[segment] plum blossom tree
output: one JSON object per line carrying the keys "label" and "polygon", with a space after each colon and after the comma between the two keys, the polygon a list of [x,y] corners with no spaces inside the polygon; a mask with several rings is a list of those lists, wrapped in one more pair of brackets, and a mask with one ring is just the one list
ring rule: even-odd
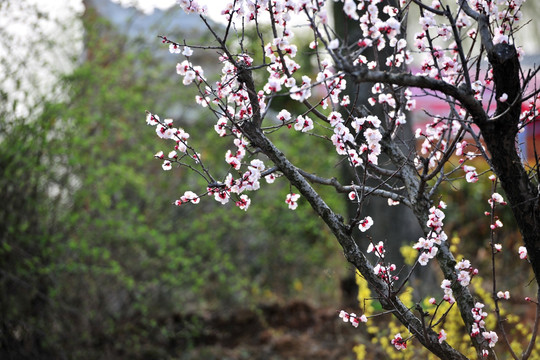
{"label": "plum blossom tree", "polygon": [[[458,0],[454,3],[441,0],[423,1],[343,0],[342,10],[361,30],[361,38],[352,45],[337,36],[330,24],[326,0],[236,0],[227,2],[222,12],[227,25],[221,29],[208,20],[207,8],[192,0],[180,0],[179,5],[186,12],[198,16],[214,36],[215,44],[206,47],[161,37],[171,52],[186,57],[176,68],[183,84],[197,88],[196,102],[216,118],[213,124],[217,136],[230,139],[224,158],[230,169],[219,175],[206,166],[204,156],[191,143],[190,135],[170,119],[161,120],[157,114],[147,112],[146,123],[155,127],[158,137],[170,141],[169,155],[156,154],[164,170],[180,167],[188,168],[207,182],[207,188],[187,190],[174,204],[196,203],[209,195],[222,204],[236,204],[242,211],[253,205],[248,194],[276,181],[287,181],[291,188],[283,201],[292,211],[305,200],[329,228],[342,247],[345,257],[367,281],[383,309],[393,314],[410,332],[410,338],[396,333],[392,342],[397,350],[405,350],[412,337],[438,357],[445,359],[463,359],[468,358],[446,342],[446,330],[435,331],[435,325],[445,314],[428,314],[419,304],[415,310],[408,307],[399,298],[415,267],[431,271],[435,262],[442,273],[441,291],[429,301],[433,304],[449,303],[457,306],[470,337],[470,342],[479,358],[496,359],[496,350],[508,352],[512,358],[529,359],[536,339],[539,314],[538,299],[526,298],[537,305],[537,316],[528,344],[519,355],[511,348],[498,310],[500,301],[510,298],[510,293],[497,287],[495,265],[499,253],[506,250],[505,245],[495,243],[493,234],[504,226],[497,216],[497,206],[510,206],[524,242],[515,256],[528,261],[538,283],[540,279],[540,206],[538,182],[539,164],[535,149],[532,165],[519,156],[518,133],[535,123],[538,92],[534,81],[537,69],[526,71],[519,64],[524,52],[515,43],[515,33],[520,27],[522,0]],[[487,198],[491,223],[492,295],[495,302],[498,328],[488,329],[485,320],[489,313],[469,288],[470,280],[479,272],[469,260],[456,261],[448,243],[444,227],[446,205],[437,192],[441,184],[461,177],[472,186],[482,176],[490,176],[493,191]],[[408,207],[416,217],[425,235],[418,239],[408,239],[419,254],[411,269],[397,271],[396,265],[386,260],[385,242],[368,236],[370,226],[377,226],[377,214],[366,214],[363,205],[369,197],[386,197],[389,206],[399,204]],[[297,165],[271,139],[279,134],[292,131],[311,138],[314,154],[321,143],[333,144],[337,163],[349,167],[353,175],[352,183],[341,183],[339,173],[315,174]],[[429,115],[431,121],[417,130],[414,138],[408,138],[403,128],[419,97],[445,101],[447,112]],[[356,207],[356,214],[348,220],[327,205],[317,188],[325,186],[345,195]],[[216,81],[207,80],[203,69],[189,60],[195,50],[217,54],[222,65],[222,76]],[[304,105],[304,111],[294,114],[287,109],[271,110],[272,102],[279,97],[287,97]],[[299,51],[309,51],[317,70],[316,74],[302,74],[295,57]],[[247,52],[244,42],[246,31],[256,31],[263,54],[257,59]],[[369,106],[358,106],[354,91],[363,83],[372,84]],[[365,316],[341,311],[339,317],[355,326],[369,319]],[[482,158],[489,170],[480,173],[471,161]],[[410,33],[412,23],[421,25],[418,32]],[[500,184],[507,199],[496,192]],[[309,49],[304,43],[307,33],[310,37]],[[495,348],[500,336],[505,343]],[[351,96],[343,93],[348,85]]]}

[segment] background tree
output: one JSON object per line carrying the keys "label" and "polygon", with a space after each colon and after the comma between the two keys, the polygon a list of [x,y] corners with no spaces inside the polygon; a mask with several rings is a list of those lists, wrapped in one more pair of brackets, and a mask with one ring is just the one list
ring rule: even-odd
{"label": "background tree", "polygon": [[[391,343],[399,350],[405,349],[409,340],[414,338],[435,355],[445,359],[467,358],[446,341],[446,332],[438,327],[455,302],[478,357],[495,358],[496,332],[486,327],[484,305],[468,286],[478,270],[467,260],[456,261],[443,228],[445,203],[440,201],[437,191],[442,183],[454,181],[457,175],[474,184],[482,174],[466,161],[482,157],[493,174],[491,195],[487,194],[490,235],[489,248],[492,261],[491,291],[499,334],[505,341],[505,352],[518,359],[517,351],[511,348],[500,313],[501,302],[509,296],[497,286],[496,259],[505,246],[494,242],[495,234],[502,226],[496,209],[507,202],[495,191],[500,183],[526,246],[520,248],[520,257],[528,258],[536,278],[538,274],[539,239],[538,158],[529,167],[519,156],[516,144],[518,131],[533,123],[536,117],[534,77],[536,70],[525,72],[520,67],[520,49],[515,47],[513,35],[521,18],[520,1],[503,1],[499,4],[489,1],[460,1],[453,11],[445,2],[436,1],[428,5],[416,0],[384,6],[381,13],[376,5],[381,1],[346,1],[343,5],[344,12],[359,23],[363,38],[352,46],[343,45],[329,26],[324,2],[230,2],[224,12],[229,24],[220,32],[207,22],[204,8],[193,0],[179,3],[187,13],[198,13],[216,39],[211,49],[219,51],[224,76],[215,84],[206,78],[202,68],[190,62],[194,47],[162,38],[170,47],[189,58],[176,66],[186,85],[193,85],[199,90],[198,103],[212,112],[217,121],[215,129],[220,136],[235,139],[225,156],[231,171],[216,175],[199,154],[189,135],[170,121],[148,112],[147,124],[155,126],[159,138],[174,140],[174,150],[156,153],[165,171],[177,166],[194,170],[207,184],[207,189],[198,193],[186,191],[175,204],[197,203],[207,194],[223,204],[233,200],[242,210],[251,205],[246,192],[259,189],[262,178],[282,175],[293,187],[285,200],[291,210],[296,208],[301,195],[326,224],[342,247],[346,258],[359,272],[384,310],[392,313],[411,333],[407,338],[397,333]],[[363,233],[378,222],[362,210],[368,196],[380,196],[409,207],[423,229],[424,237],[410,240],[418,251],[418,259],[411,268],[429,265],[435,257],[443,279],[439,300],[433,299],[436,310],[430,313],[419,303],[411,308],[401,300],[411,269],[398,269],[386,260],[385,245],[381,239],[352,236],[352,230],[358,226]],[[318,173],[302,168],[272,142],[275,135],[293,127],[297,132],[312,134],[313,142],[332,143],[338,156],[336,162],[345,162],[354,170],[355,182],[343,185],[332,168]],[[447,114],[430,114],[432,122],[415,133],[422,143],[416,150],[416,140],[406,136],[402,129],[406,112],[414,107],[416,96],[410,88],[420,89],[420,95],[441,99],[449,105]],[[305,17],[305,22],[313,31],[311,48],[315,50],[314,60],[320,71],[316,78],[295,75],[300,66],[293,60],[299,48],[294,42],[291,21],[298,13]],[[351,77],[353,87],[366,83],[373,83],[370,105],[382,107],[385,116],[373,117],[371,109],[359,109],[343,95],[345,74]],[[357,206],[357,215],[348,222],[327,204],[318,189],[327,186],[347,195]],[[266,57],[254,58],[243,49],[243,35],[248,23],[254,24]],[[291,114],[285,108],[273,118],[267,105],[280,96],[287,96],[305,105],[303,113]],[[522,359],[531,355],[536,336],[537,320],[528,343],[522,349]],[[419,22],[423,29],[411,37],[407,48],[407,25],[409,21]],[[374,52],[376,59],[387,46],[393,53],[370,63],[362,53]],[[421,56],[421,69],[413,73],[405,67],[416,56]],[[356,325],[368,318],[343,312],[340,316]],[[270,34],[263,33],[260,23],[265,16],[270,21]],[[262,81],[255,74],[265,68],[271,74]],[[522,103],[532,99],[532,104],[523,114]],[[418,9],[420,16],[408,16],[411,8]],[[388,164],[378,157],[383,153],[389,158]],[[310,157],[321,148],[311,146]],[[377,185],[368,185],[367,179],[377,180]],[[365,252],[376,255],[370,262]],[[383,63],[391,70],[380,70]],[[343,117],[337,109],[347,111]]]}

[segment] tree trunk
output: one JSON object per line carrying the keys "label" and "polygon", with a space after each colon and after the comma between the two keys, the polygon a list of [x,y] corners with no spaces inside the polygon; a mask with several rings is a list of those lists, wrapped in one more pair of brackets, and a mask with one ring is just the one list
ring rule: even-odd
{"label": "tree trunk", "polygon": [[[492,165],[507,196],[507,201],[511,208],[523,238],[537,282],[540,280],[540,204],[538,188],[535,187],[525,170],[517,151],[516,140],[521,109],[521,97],[520,70],[517,52],[513,45],[503,44],[496,44],[488,53],[489,60],[493,67],[493,72],[496,89],[497,109],[494,120],[482,121],[474,120],[480,128],[488,150],[491,156]],[[505,92],[509,97],[505,103],[498,100]]]}

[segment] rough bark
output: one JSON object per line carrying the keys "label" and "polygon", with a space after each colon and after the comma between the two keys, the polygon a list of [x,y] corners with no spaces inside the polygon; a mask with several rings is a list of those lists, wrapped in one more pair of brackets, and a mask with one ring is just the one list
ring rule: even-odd
{"label": "rough bark", "polygon": [[516,139],[521,108],[521,86],[519,76],[519,62],[515,46],[506,44],[497,44],[488,53],[489,62],[492,63],[497,99],[505,92],[509,99],[505,102],[498,101],[494,120],[484,121],[474,120],[480,128],[492,161],[493,167],[507,196],[507,201],[512,210],[514,217],[522,235],[537,282],[540,280],[540,204],[538,188],[534,186],[525,169],[517,151]]}

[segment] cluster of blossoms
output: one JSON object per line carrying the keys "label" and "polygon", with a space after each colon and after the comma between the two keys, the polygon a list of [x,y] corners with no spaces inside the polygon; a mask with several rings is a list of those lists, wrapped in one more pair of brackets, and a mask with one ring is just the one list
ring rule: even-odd
{"label": "cluster of blossoms", "polygon": [[[478,274],[478,269],[472,267],[470,261],[463,258],[460,262],[455,265],[455,269],[458,273],[457,274],[457,281],[463,286],[468,286],[470,283],[472,277]],[[451,286],[452,284],[450,280],[444,279],[441,283],[441,287],[444,292],[443,300],[449,302],[447,303],[454,304],[455,300]],[[431,297],[430,302],[431,304],[435,304],[435,299]]]}
{"label": "cluster of blossoms", "polygon": [[[456,84],[462,69],[453,31],[451,24],[446,24],[432,12],[425,10],[419,20],[422,30],[414,35],[414,47],[423,53],[422,69],[419,74],[446,81],[451,84]],[[521,19],[522,15],[520,10],[523,0],[509,0],[499,1],[500,5],[506,5],[499,8],[494,0],[473,0],[469,2],[474,10],[485,14],[491,18],[498,20],[492,28],[494,44],[510,42],[509,34],[513,25]],[[478,34],[475,28],[471,29],[472,19],[462,10],[454,23],[458,31],[462,29],[471,28],[466,32],[468,37],[475,39]],[[478,81],[474,86],[475,97],[480,101],[483,84]],[[430,6],[436,10],[441,10],[441,4],[439,0],[434,0]],[[490,82],[490,76],[484,80],[487,86]],[[432,51],[426,51],[432,45]],[[518,48],[518,52],[523,51]]]}
{"label": "cluster of blossoms", "polygon": [[447,241],[447,236],[443,229],[443,220],[445,216],[444,212],[440,209],[446,209],[446,204],[442,201],[440,201],[437,207],[431,207],[427,225],[431,230],[427,237],[427,238],[420,237],[418,241],[412,247],[420,252],[418,262],[423,266],[427,265],[429,261],[435,257],[438,251],[437,245],[440,245],[442,241]]}
{"label": "cluster of blossoms", "polygon": [[540,97],[536,96],[535,97],[529,104],[528,104],[526,110],[521,112],[520,117],[520,121],[521,123],[519,127],[521,129],[520,132],[523,132],[525,129],[525,125],[535,121],[538,115],[538,111],[537,104],[540,104]]}
{"label": "cluster of blossoms", "polygon": [[193,13],[203,15],[207,15],[208,11],[208,9],[206,5],[202,5],[198,4],[198,2],[194,0],[178,0],[179,5],[185,12],[189,14]]}
{"label": "cluster of blossoms", "polygon": [[510,295],[509,291],[500,291],[498,292],[497,293],[497,298],[499,299],[503,299],[507,300],[510,299]]}
{"label": "cluster of blossoms", "polygon": [[[419,20],[422,30],[414,35],[414,47],[423,52],[424,56],[420,74],[429,76],[433,78],[440,79],[453,84],[457,81],[457,78],[462,69],[459,59],[459,55],[455,43],[449,43],[453,38],[453,33],[451,25],[442,23],[433,12],[425,11]],[[456,28],[461,29],[471,25],[470,19],[464,12],[460,12],[456,21]],[[440,9],[441,5],[439,1],[434,1],[432,5],[434,9]],[[438,43],[433,45],[433,51],[426,51],[430,46],[430,40],[432,44],[436,38]],[[477,33],[468,33],[468,35],[474,38]],[[437,35],[433,38],[429,38],[433,33]]]}
{"label": "cluster of blossoms", "polygon": [[288,204],[289,209],[294,210],[297,208],[298,204],[297,202],[300,197],[300,195],[299,194],[291,193],[289,194],[287,194],[285,202]]}
{"label": "cluster of blossoms", "polygon": [[[364,161],[362,155],[366,156],[368,162],[374,164],[378,164],[378,157],[381,152],[381,147],[380,143],[382,136],[378,128],[381,122],[376,116],[370,116],[359,118],[355,117],[350,123],[357,136],[353,135],[346,125],[342,116],[339,112],[334,112],[329,113],[328,121],[333,128],[334,133],[330,138],[338,154],[347,156],[350,164],[354,167],[360,166]],[[366,141],[358,146],[355,140],[361,133]]]}
{"label": "cluster of blossoms", "polygon": [[457,271],[459,271],[457,278],[458,282],[463,286],[468,286],[470,283],[472,276],[474,276],[478,274],[478,269],[472,267],[470,261],[463,258],[460,262],[455,265],[456,272]]}
{"label": "cluster of blossoms", "polygon": [[322,86],[326,96],[321,100],[320,104],[323,109],[327,109],[330,104],[334,105],[338,104],[344,107],[348,106],[350,103],[350,99],[347,94],[340,99],[341,92],[346,89],[346,81],[343,74],[336,76],[335,71],[331,65],[331,60],[327,58],[321,61],[321,70],[316,77],[316,82]]}
{"label": "cluster of blossoms", "polygon": [[179,197],[181,198],[175,201],[175,205],[179,206],[182,204],[190,202],[194,204],[198,204],[200,201],[200,197],[196,196],[198,195],[191,191],[186,191],[183,196]]}
{"label": "cluster of blossoms", "polygon": [[[372,88],[373,97],[368,98],[368,103],[372,106],[379,104],[383,106],[387,111],[387,116],[389,121],[392,125],[397,127],[406,123],[406,117],[401,108],[397,109],[396,110],[397,104],[396,100],[393,95],[396,91],[398,89],[394,86],[385,85],[377,82]],[[405,109],[409,111],[414,109],[416,105],[416,100],[412,99],[412,92],[408,89],[402,92],[405,102]]]}
{"label": "cluster of blossoms", "polygon": [[[336,72],[328,58],[320,61],[321,69],[316,78],[316,84],[307,76],[303,76],[299,84],[293,75],[301,68],[293,59],[297,53],[297,47],[293,42],[295,36],[289,23],[292,17],[305,11],[310,13],[322,24],[326,24],[328,19],[323,1],[276,1],[259,3],[251,0],[227,2],[222,13],[227,19],[233,16],[241,18],[245,21],[254,21],[259,16],[271,10],[274,22],[282,28],[281,36],[276,36],[264,46],[265,56],[270,60],[268,68],[269,76],[264,88],[257,94],[261,111],[266,108],[265,93],[271,95],[287,88],[291,99],[302,101],[310,98],[313,86],[322,86],[327,94],[320,103],[324,110],[330,103],[334,109],[337,105],[346,107],[350,102],[349,96],[340,96],[346,85],[343,75]],[[214,129],[222,137],[230,134],[240,136],[238,125],[252,117],[253,111],[245,85],[239,82],[237,64],[252,65],[253,61],[248,55],[242,54],[231,60],[224,56],[219,57],[223,64],[222,77],[214,87],[209,86],[200,67],[192,65],[189,59],[177,64],[177,72],[182,76],[185,86],[195,82],[202,93],[195,98],[202,107],[217,104],[222,110]],[[396,17],[398,11],[396,7],[384,6],[385,20],[379,18],[379,0],[363,1],[358,4],[349,0],[344,3],[345,15],[358,20],[364,37],[358,41],[358,51],[355,63],[373,68],[378,66],[375,62],[369,63],[361,53],[367,47],[373,46],[381,50],[388,45],[395,50],[386,60],[386,66],[397,67],[412,60],[405,39],[399,39],[400,24]],[[355,133],[351,133],[340,113],[334,111],[327,118],[334,131],[331,140],[338,154],[347,156],[351,166],[360,166],[365,160],[377,165],[381,149],[380,143],[382,135],[379,129],[381,120],[376,117],[353,118],[350,124]],[[432,167],[441,158],[446,146],[444,135],[448,130],[455,134],[460,127],[457,121],[448,125],[437,119],[421,134],[426,137],[422,150],[426,155],[429,151],[429,162]],[[391,120],[395,126],[406,122],[401,109],[396,109],[395,87],[378,83],[372,87],[373,96],[370,100],[370,104],[382,103],[386,110],[386,120]],[[283,123],[304,133],[314,129],[313,120],[303,114],[293,119],[285,109],[278,116]],[[450,26],[437,24],[431,12],[420,20],[425,32],[431,27],[438,27],[439,38],[446,39],[451,37]],[[181,7],[188,13],[206,14],[206,8],[191,0],[179,1]],[[242,165],[243,149],[236,152],[229,151],[226,155],[226,161],[237,171]],[[180,53],[189,58],[194,53],[189,47],[170,42],[169,47],[171,52]],[[436,247],[426,245],[429,249],[421,255],[421,263],[425,264],[436,254]],[[409,89],[402,92],[407,110],[414,108],[415,102]],[[457,71],[460,67],[442,57],[434,56],[443,67]],[[339,46],[338,39],[325,39],[328,50],[336,50]],[[360,229],[366,231],[372,223],[371,218],[365,218],[360,224]],[[223,190],[218,192],[220,201],[226,201]],[[459,19],[459,27],[467,26],[469,22]],[[295,208],[295,200],[286,199],[289,206]],[[366,10],[360,17],[356,10]],[[316,48],[319,41],[315,41],[311,48]],[[357,145],[358,138],[366,139]],[[426,40],[425,35],[417,38]],[[401,6],[405,6],[405,1],[401,1]],[[434,2],[435,9],[440,6]],[[170,168],[168,163],[164,168]]]}
{"label": "cluster of blossoms", "polygon": [[[190,47],[186,46],[183,47],[183,51],[181,46],[175,43],[171,42],[169,45],[169,52],[172,54],[181,54],[187,57],[189,57],[193,54],[193,50]],[[167,42],[169,40],[165,37],[164,36],[163,41],[163,42]]]}
{"label": "cluster of blossoms", "polygon": [[391,344],[398,350],[404,350],[408,347],[407,346],[406,340],[403,339],[400,333],[397,333],[391,341]]}
{"label": "cluster of blossoms", "polygon": [[447,279],[442,280],[441,285],[440,287],[443,289],[444,293],[443,300],[449,302],[447,303],[451,304],[455,303],[455,299],[453,295],[453,292],[451,288],[451,281]]}
{"label": "cluster of blossoms", "polygon": [[425,138],[421,146],[420,153],[414,160],[417,168],[422,169],[424,166],[424,161],[427,161],[428,167],[433,169],[439,163],[448,147],[446,139],[449,133],[453,136],[457,135],[458,132],[461,127],[461,124],[455,120],[448,124],[439,118],[434,118],[433,121],[425,125],[424,129],[417,129],[414,136],[418,139]]}
{"label": "cluster of blossoms", "polygon": [[384,280],[389,283],[392,281],[395,281],[399,279],[399,277],[395,275],[390,274],[397,269],[395,264],[384,265],[383,263],[379,262],[374,268],[373,272],[377,275]]}
{"label": "cluster of blossoms", "polygon": [[300,115],[296,118],[295,122],[294,129],[298,131],[304,132],[308,132],[314,128],[313,123],[313,122],[309,117]]}
{"label": "cluster of blossoms", "polygon": [[[166,159],[162,150],[154,155],[154,157],[163,161],[162,167],[165,171],[172,169],[172,162],[178,162],[179,157],[178,152],[183,153],[182,157],[188,154],[188,145],[187,140],[189,139],[190,135],[182,129],[174,127],[172,119],[166,119],[162,122],[159,117],[160,116],[148,112],[146,118],[146,123],[151,126],[155,126],[156,135],[162,139],[167,139],[175,141],[174,150],[169,152]],[[198,153],[192,152],[191,156],[197,161],[200,159]]]}
{"label": "cluster of blossoms", "polygon": [[199,66],[193,66],[192,63],[185,59],[182,63],[177,64],[176,68],[177,74],[183,77],[183,81],[182,81],[184,85],[189,85],[194,82],[200,83],[206,80],[203,69]]}
{"label": "cluster of blossoms", "polygon": [[471,332],[471,336],[473,337],[477,336],[481,333],[484,338],[488,340],[488,346],[493,348],[498,340],[497,334],[493,331],[485,331],[485,319],[488,315],[483,309],[485,305],[479,302],[477,302],[474,307],[471,311],[473,316],[474,322],[472,326]]}
{"label": "cluster of blossoms", "polygon": [[380,240],[379,243],[375,244],[371,241],[369,245],[368,244],[367,253],[373,253],[380,259],[376,265],[373,269],[374,274],[375,274],[388,283],[398,280],[400,278],[397,276],[392,274],[397,268],[395,264],[386,264],[384,261],[386,251],[384,247],[384,243]]}
{"label": "cluster of blossoms", "polygon": [[501,11],[500,11],[495,1],[478,0],[474,0],[470,2],[477,12],[483,13],[498,19],[500,23],[499,26],[494,29],[493,44],[504,43],[509,43],[510,40],[508,34],[510,31],[513,24],[521,19],[522,15],[521,11],[519,10],[524,0],[512,0],[501,2],[500,3],[508,6]]}
{"label": "cluster of blossoms", "polygon": [[296,55],[297,47],[291,41],[294,33],[288,32],[282,37],[274,38],[272,43],[268,43],[265,47],[265,55],[269,58],[271,65],[267,67],[269,74],[268,79],[264,87],[264,91],[268,94],[276,93],[281,91],[283,86],[289,88],[291,93],[291,98],[301,101],[311,96],[311,79],[306,76],[302,77],[303,82],[301,86],[297,86],[295,78],[291,76],[301,67],[293,59]]}
{"label": "cluster of blossoms", "polygon": [[358,316],[354,313],[348,313],[343,310],[341,310],[339,314],[339,318],[341,318],[344,322],[348,322],[354,327],[358,327],[359,323],[361,322],[366,323],[368,320],[366,316],[364,315]]}
{"label": "cluster of blossoms", "polygon": [[[238,69],[236,65],[251,66],[253,62],[252,58],[245,54],[240,54],[234,60],[221,55],[220,59],[223,64],[221,80],[217,81],[214,87],[209,86],[201,68],[186,60],[176,65],[177,73],[183,77],[183,85],[189,85],[195,82],[202,93],[196,97],[197,103],[203,107],[211,107],[216,104],[220,110],[212,109],[219,117],[214,129],[220,137],[233,136],[236,150],[226,150],[225,161],[233,170],[240,171],[245,162],[246,150],[249,144],[239,128],[239,124],[250,119],[253,114],[253,110],[248,94],[243,84],[238,81]],[[237,197],[236,206],[243,210],[247,210],[252,200],[241,192],[259,190],[261,174],[265,169],[264,163],[260,160],[254,158],[247,166],[247,170],[236,179],[231,173],[227,175],[224,182],[208,186],[206,194],[197,196],[190,190],[174,203],[179,205],[189,202],[197,204],[202,195],[213,195],[216,201],[226,204],[234,193]],[[172,120],[167,120],[161,124],[157,115],[149,114],[146,122],[150,125],[155,125],[157,134],[164,139],[177,139],[177,145],[174,149],[184,153],[188,152],[187,139],[190,135],[172,127]],[[294,128],[305,133],[314,127],[310,118],[299,116]],[[179,162],[184,158],[176,156],[176,152],[169,153],[169,159],[164,159],[162,152],[155,155],[164,160],[163,169],[168,171],[172,166],[173,161]],[[287,43],[286,39],[274,42],[280,49],[294,57],[295,47]],[[297,209],[299,194],[288,194],[285,201],[292,210]],[[259,110],[264,111],[266,107],[264,92],[260,91],[257,95]],[[164,38],[164,42],[169,42],[169,48],[172,53],[180,53],[180,46]],[[278,116],[284,123],[290,120],[290,113],[284,109]],[[195,1],[189,1],[189,7],[193,12],[204,11]],[[184,47],[182,54],[187,57],[193,54],[192,50],[188,47]],[[277,177],[272,173],[265,176],[268,183],[272,183]],[[195,160],[200,161],[199,155],[193,151]],[[291,73],[297,69],[288,68]]]}
{"label": "cluster of blossoms", "polygon": [[[241,209],[246,210],[249,208],[251,201],[248,196],[242,193],[245,191],[254,191],[260,188],[260,180],[265,169],[265,164],[260,159],[252,159],[247,166],[247,170],[235,179],[231,173],[227,174],[224,183],[210,184],[207,188],[206,194],[198,195],[191,191],[187,191],[177,200],[174,203],[179,206],[186,203],[198,204],[202,195],[214,196],[215,200],[223,204],[229,203],[232,193],[236,195],[238,200],[234,203]],[[182,129],[174,127],[172,119],[167,119],[162,122],[157,115],[148,113],[146,120],[147,124],[156,127],[156,134],[161,138],[175,141],[174,149],[168,153],[167,158],[161,150],[153,156],[163,161],[162,168],[165,170],[170,170],[175,162],[179,163],[186,158],[190,159],[196,164],[201,164],[201,156],[188,145],[189,134]],[[228,150],[225,157],[228,164],[235,170],[240,170],[248,142],[239,132],[233,143],[238,147],[234,153]],[[295,209],[299,195],[289,194],[286,199],[291,209]],[[267,182],[271,183],[275,179],[275,175],[271,174],[266,176]]]}

